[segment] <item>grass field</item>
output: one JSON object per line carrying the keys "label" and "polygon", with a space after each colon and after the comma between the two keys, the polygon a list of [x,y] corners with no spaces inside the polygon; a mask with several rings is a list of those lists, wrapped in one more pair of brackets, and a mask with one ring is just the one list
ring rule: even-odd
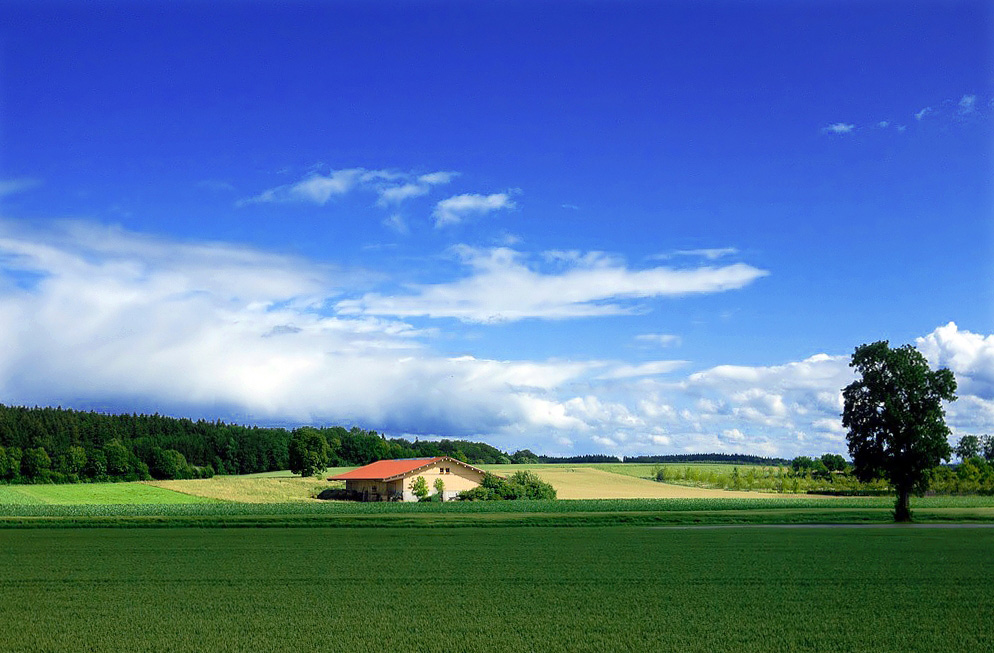
{"label": "grass field", "polygon": [[41,530],[0,532],[0,639],[8,651],[299,651],[304,650],[537,651],[885,651],[990,650],[994,644],[988,618],[994,611],[994,529],[810,528],[649,529],[629,526],[596,528],[337,529]]}
{"label": "grass field", "polygon": [[0,486],[0,505],[9,504],[77,505],[98,504],[150,505],[203,503],[210,500],[200,496],[193,496],[157,487],[138,483],[94,483],[90,484],[49,485],[24,485]]}
{"label": "grass field", "polygon": [[192,496],[218,500],[254,503],[279,503],[297,501],[313,501],[312,497],[324,489],[330,487],[343,487],[342,482],[332,483],[316,478],[302,478],[298,476],[268,476],[249,475],[245,476],[220,476],[209,479],[159,481],[148,481],[146,485]]}
{"label": "grass field", "polygon": [[[759,499],[716,498],[708,499],[633,499],[418,503],[294,502],[274,503],[219,502],[188,504],[77,505],[0,504],[0,528],[75,527],[162,527],[353,526],[376,527],[407,526],[424,528],[490,526],[568,526],[632,524],[773,524],[796,523],[886,523],[892,519],[892,500],[875,497],[825,499],[821,498],[786,498],[769,495]],[[925,522],[994,522],[994,497],[934,497],[917,500],[913,505],[916,519]]]}

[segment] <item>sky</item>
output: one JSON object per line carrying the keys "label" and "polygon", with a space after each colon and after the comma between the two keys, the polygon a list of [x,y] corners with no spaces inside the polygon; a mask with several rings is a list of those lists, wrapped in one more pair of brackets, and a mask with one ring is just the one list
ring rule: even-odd
{"label": "sky", "polygon": [[986,2],[563,1],[66,2],[5,2],[0,9],[0,403],[161,414],[269,425],[357,425],[393,436],[466,438],[551,455],[717,452],[783,456],[846,453],[840,390],[854,378],[847,362],[856,346],[879,340],[918,346],[932,366],[954,370],[960,398],[945,409],[954,437],[994,432],[994,47],[994,9]]}

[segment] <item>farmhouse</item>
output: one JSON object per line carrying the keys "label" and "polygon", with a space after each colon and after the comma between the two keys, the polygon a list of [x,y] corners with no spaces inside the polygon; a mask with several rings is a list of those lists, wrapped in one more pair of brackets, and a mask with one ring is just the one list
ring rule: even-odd
{"label": "farmhouse", "polygon": [[482,470],[450,457],[439,457],[387,460],[381,460],[345,473],[331,477],[327,480],[345,480],[346,490],[354,492],[365,501],[418,500],[412,490],[412,485],[419,476],[424,478],[431,493],[435,494],[435,483],[440,478],[444,485],[443,500],[455,499],[458,493],[479,486],[485,474]]}

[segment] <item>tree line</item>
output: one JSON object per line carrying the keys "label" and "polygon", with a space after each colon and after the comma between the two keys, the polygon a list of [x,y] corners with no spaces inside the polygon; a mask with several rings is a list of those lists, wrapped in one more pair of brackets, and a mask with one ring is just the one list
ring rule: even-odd
{"label": "tree line", "polygon": [[295,433],[319,433],[328,446],[325,462],[329,466],[358,466],[382,459],[447,456],[472,464],[508,463],[530,457],[506,453],[484,443],[459,440],[424,441],[388,438],[374,431],[336,426],[324,428],[303,427],[293,430],[231,424],[220,421],[194,420],[157,415],[120,414],[116,415],[60,408],[11,406],[0,404],[0,483],[62,483],[211,477],[215,474],[244,474],[288,469],[290,465],[290,442]]}

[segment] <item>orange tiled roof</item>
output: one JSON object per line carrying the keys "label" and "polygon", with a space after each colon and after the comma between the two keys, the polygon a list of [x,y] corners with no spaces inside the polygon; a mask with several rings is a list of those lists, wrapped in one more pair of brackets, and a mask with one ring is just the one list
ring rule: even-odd
{"label": "orange tiled roof", "polygon": [[327,480],[385,480],[401,476],[439,461],[446,460],[448,457],[432,457],[428,458],[399,459],[395,460],[381,460],[342,474],[331,477]]}

